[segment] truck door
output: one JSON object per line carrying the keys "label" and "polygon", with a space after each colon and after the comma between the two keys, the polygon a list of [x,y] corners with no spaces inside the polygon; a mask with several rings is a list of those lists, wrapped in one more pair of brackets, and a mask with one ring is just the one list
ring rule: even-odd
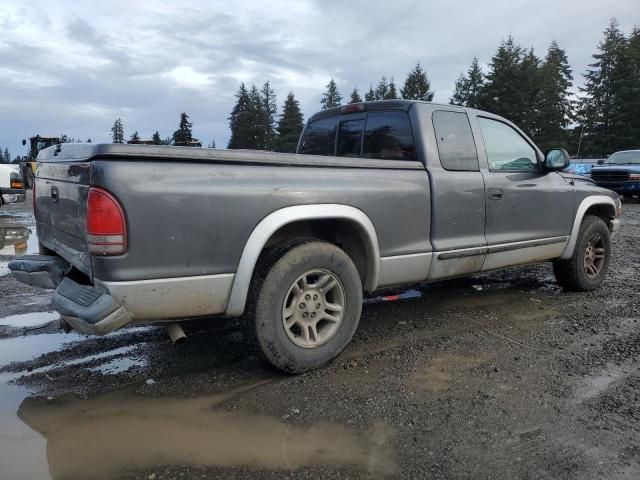
{"label": "truck door", "polygon": [[431,236],[434,252],[429,279],[447,278],[477,272],[482,269],[486,252],[486,242],[484,234],[485,220],[485,188],[473,135],[469,120],[465,112],[456,108],[439,107],[431,115],[432,128],[422,129],[425,136],[427,163],[432,193],[432,209]]}
{"label": "truck door", "polygon": [[572,182],[556,172],[544,172],[539,167],[539,156],[533,144],[520,132],[507,123],[498,119],[476,115],[479,141],[478,146],[486,160],[481,163],[486,189],[486,218],[485,233],[488,251],[483,270],[489,270],[506,266],[545,260],[557,257],[562,253],[573,224],[574,200],[574,190]]}

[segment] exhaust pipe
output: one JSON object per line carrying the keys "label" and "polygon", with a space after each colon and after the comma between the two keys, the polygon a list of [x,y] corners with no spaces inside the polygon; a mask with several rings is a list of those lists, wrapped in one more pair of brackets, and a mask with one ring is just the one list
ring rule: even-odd
{"label": "exhaust pipe", "polygon": [[166,328],[168,334],[174,345],[181,345],[187,342],[187,337],[184,331],[178,323],[174,322],[167,325]]}

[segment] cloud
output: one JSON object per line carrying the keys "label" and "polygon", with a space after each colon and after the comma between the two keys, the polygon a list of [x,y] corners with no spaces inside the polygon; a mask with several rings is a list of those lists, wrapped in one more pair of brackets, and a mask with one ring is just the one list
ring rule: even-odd
{"label": "cloud", "polygon": [[159,0],[94,2],[2,0],[0,11],[0,145],[9,147],[13,154],[24,153],[19,140],[35,133],[59,133],[106,142],[114,118],[123,118],[127,135],[136,130],[148,138],[156,129],[165,137],[176,129],[181,111],[188,112],[194,124],[194,134],[207,144],[214,137],[218,146],[225,146],[229,136],[227,120],[239,82],[262,84],[270,80],[282,104],[287,92],[294,91],[307,117],[319,108],[319,100],[326,83],[334,76],[344,97],[357,85],[364,92],[384,74],[400,83],[417,60],[427,69],[438,101],[447,102],[458,74],[467,68],[475,54],[482,64],[488,62],[501,40],[510,34],[523,46],[533,46],[541,56],[553,38],[566,49],[578,84],[610,17],[617,17],[626,31],[640,21],[637,0],[619,0],[612,5],[597,0],[535,1],[514,0],[485,3],[470,0],[421,2],[404,0],[383,3],[360,0],[345,2],[323,0],[262,2],[254,0],[240,2],[208,1],[163,2]]}

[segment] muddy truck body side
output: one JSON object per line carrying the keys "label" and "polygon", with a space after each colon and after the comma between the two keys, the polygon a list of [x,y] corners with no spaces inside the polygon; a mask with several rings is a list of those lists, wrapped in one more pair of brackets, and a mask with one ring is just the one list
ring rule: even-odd
{"label": "muddy truck body side", "polygon": [[172,321],[201,317],[242,317],[252,343],[274,366],[294,373],[317,367],[337,356],[354,335],[360,316],[362,294],[383,287],[462,276],[522,264],[553,260],[559,283],[580,291],[598,287],[607,270],[611,233],[618,228],[619,199],[613,193],[559,172],[569,159],[565,151],[553,150],[545,157],[523,133],[503,118],[471,109],[411,101],[383,101],[327,110],[311,117],[300,140],[297,154],[137,145],[66,144],[41,151],[35,184],[35,211],[42,255],[20,258],[9,264],[15,277],[27,283],[55,289],[53,303],[68,324],[80,331],[102,335],[132,322]]}

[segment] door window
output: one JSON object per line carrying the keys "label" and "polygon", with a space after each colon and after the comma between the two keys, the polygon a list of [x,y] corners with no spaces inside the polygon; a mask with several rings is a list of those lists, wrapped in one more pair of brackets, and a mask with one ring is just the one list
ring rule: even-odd
{"label": "door window", "polygon": [[532,146],[516,131],[507,124],[489,118],[478,117],[479,122],[484,140],[487,157],[490,170],[499,171],[537,171],[537,158],[536,153]]}
{"label": "door window", "polygon": [[468,119],[465,113],[446,111],[437,111],[433,113],[432,119],[437,142],[438,150],[441,164],[444,169],[454,171],[479,171],[479,166],[476,148]]}

